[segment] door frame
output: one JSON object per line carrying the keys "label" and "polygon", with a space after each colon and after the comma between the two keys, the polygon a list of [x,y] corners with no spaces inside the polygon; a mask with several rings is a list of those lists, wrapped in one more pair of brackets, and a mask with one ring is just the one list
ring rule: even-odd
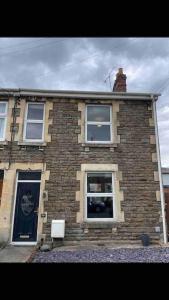
{"label": "door frame", "polygon": [[[16,204],[17,190],[18,186],[18,182],[40,182],[39,200],[39,204],[40,206],[41,190],[41,180],[18,180],[18,178],[19,172],[23,172],[27,170],[18,170],[16,173],[15,189],[14,196],[14,200],[12,216],[12,222],[11,231],[10,244],[15,245],[26,245],[28,246],[37,245],[38,233],[36,236],[36,241],[34,242],[24,242],[26,241],[21,242],[17,242],[13,241],[13,232],[14,228],[15,214]],[[37,222],[37,232],[38,230],[38,221]],[[36,170],[31,170],[32,172],[36,172]],[[38,214],[38,218],[39,220],[39,212]],[[42,176],[42,172],[40,170],[41,174]]]}

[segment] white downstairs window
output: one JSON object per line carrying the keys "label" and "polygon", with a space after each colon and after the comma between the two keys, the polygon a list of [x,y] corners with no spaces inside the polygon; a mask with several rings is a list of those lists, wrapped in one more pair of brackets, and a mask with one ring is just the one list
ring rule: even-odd
{"label": "white downstairs window", "polygon": [[115,212],[114,205],[115,201],[114,200],[114,179],[113,173],[109,172],[87,172],[86,177],[86,220],[95,221],[110,221],[114,219],[115,215],[114,210]]}
{"label": "white downstairs window", "polygon": [[7,122],[7,102],[0,102],[0,141],[4,141],[5,139],[6,124]]}
{"label": "white downstairs window", "polygon": [[24,139],[25,141],[36,142],[43,142],[44,138],[44,104],[40,103],[28,103],[27,106],[26,117],[25,121],[24,134]]}
{"label": "white downstairs window", "polygon": [[112,106],[110,105],[87,105],[86,110],[86,142],[89,143],[111,143],[112,141],[112,114],[111,109],[112,111]]}

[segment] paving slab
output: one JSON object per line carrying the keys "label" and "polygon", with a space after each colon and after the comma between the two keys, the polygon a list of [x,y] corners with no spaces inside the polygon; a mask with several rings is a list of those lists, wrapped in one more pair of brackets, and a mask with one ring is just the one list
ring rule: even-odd
{"label": "paving slab", "polygon": [[0,263],[23,263],[27,262],[29,258],[35,249],[35,247],[29,246],[17,246],[9,245],[2,249],[0,249]]}

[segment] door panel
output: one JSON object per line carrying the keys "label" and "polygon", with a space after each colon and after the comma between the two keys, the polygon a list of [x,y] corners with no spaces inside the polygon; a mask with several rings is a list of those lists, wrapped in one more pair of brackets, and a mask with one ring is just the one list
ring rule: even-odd
{"label": "door panel", "polygon": [[18,182],[16,198],[15,211],[14,223],[13,234],[13,241],[24,242],[32,242],[36,241],[37,235],[38,212],[39,202],[40,186],[40,182]]}

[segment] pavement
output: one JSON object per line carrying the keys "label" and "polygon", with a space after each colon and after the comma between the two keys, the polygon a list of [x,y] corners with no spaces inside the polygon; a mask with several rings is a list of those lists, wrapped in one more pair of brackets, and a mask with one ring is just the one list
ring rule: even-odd
{"label": "pavement", "polygon": [[8,245],[4,248],[1,248],[0,251],[0,263],[23,263],[27,262],[30,257],[34,251],[35,249],[35,247],[29,246],[18,246]]}

